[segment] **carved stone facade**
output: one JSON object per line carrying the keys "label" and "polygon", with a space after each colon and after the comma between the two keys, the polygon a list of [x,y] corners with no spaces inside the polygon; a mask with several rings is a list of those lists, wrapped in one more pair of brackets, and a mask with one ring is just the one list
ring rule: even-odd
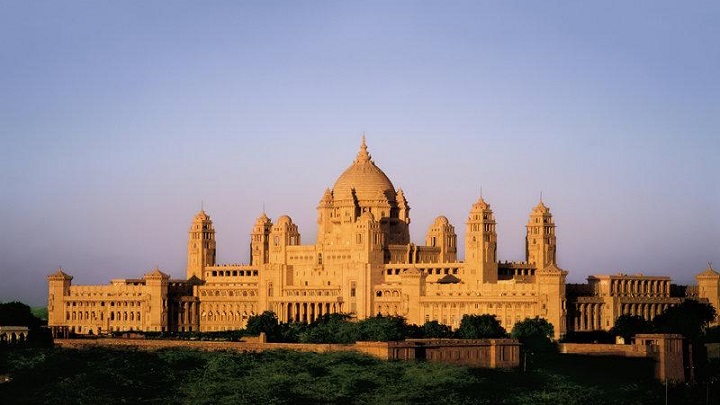
{"label": "carved stone facade", "polygon": [[[215,232],[210,218],[203,210],[194,217],[189,232],[186,280],[172,280],[157,268],[140,279],[114,280],[107,286],[71,286],[71,277],[60,270],[49,277],[49,325],[79,333],[102,333],[121,330],[168,331],[217,331],[243,328],[249,317],[267,310],[275,312],[281,321],[311,321],[327,313],[348,313],[359,319],[381,314],[404,316],[409,323],[422,324],[433,319],[456,328],[464,314],[494,314],[508,331],[518,321],[538,316],[554,324],[557,338],[566,333],[569,314],[571,327],[607,328],[621,312],[639,302],[625,292],[635,288],[647,292],[656,306],[642,310],[656,313],[662,306],[677,303],[668,294],[669,278],[652,276],[621,284],[612,276],[591,277],[585,296],[573,296],[571,314],[566,311],[566,272],[557,266],[555,224],[548,207],[541,201],[531,211],[527,226],[525,262],[498,262],[496,224],[491,206],[481,197],[471,207],[466,225],[464,261],[459,261],[455,229],[444,216],[438,217],[427,232],[424,245],[411,244],[409,233],[410,207],[403,191],[395,188],[390,180],[371,158],[364,140],[354,161],[339,177],[332,188],[324,191],[317,208],[318,232],[315,244],[302,245],[298,228],[289,216],[280,216],[274,223],[264,212],[257,220],[251,232],[250,264],[216,264]],[[713,295],[710,301],[717,305],[718,280],[711,273],[700,289],[702,296]]]}

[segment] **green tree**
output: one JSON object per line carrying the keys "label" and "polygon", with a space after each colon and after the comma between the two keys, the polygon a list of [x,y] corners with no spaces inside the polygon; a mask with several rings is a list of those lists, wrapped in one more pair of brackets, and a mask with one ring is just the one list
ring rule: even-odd
{"label": "green tree", "polygon": [[451,327],[447,325],[442,324],[435,320],[425,322],[422,327],[422,333],[424,338],[447,338],[452,337],[453,333]]}
{"label": "green tree", "polygon": [[33,329],[39,327],[41,323],[41,321],[33,315],[31,307],[21,302],[9,302],[5,303],[0,303],[0,325],[7,326],[26,326]]}
{"label": "green tree", "polygon": [[462,319],[459,327],[456,333],[458,337],[467,339],[488,338],[498,338],[507,336],[507,332],[500,324],[495,315],[484,314],[482,315],[464,315]]}
{"label": "green tree", "polygon": [[301,341],[301,336],[307,331],[308,327],[307,323],[295,322],[280,323],[279,324],[281,338],[278,340],[282,342],[293,343],[297,343]]}
{"label": "green tree", "polygon": [[31,310],[34,316],[38,318],[38,319],[42,321],[43,325],[47,325],[48,315],[48,311],[47,307],[32,307]]}
{"label": "green tree", "polygon": [[647,333],[652,332],[653,328],[652,322],[648,321],[643,317],[637,315],[623,314],[616,319],[614,327],[609,332],[615,336],[620,336],[629,344],[632,337],[639,333]]}
{"label": "green tree", "polygon": [[300,336],[300,341],[304,343],[352,343],[358,340],[358,325],[350,321],[350,316],[345,314],[336,314],[326,314],[313,321]]}
{"label": "green tree", "polygon": [[249,318],[245,329],[248,334],[253,335],[258,335],[262,332],[266,334],[268,341],[277,341],[281,339],[281,329],[276,314],[271,311],[266,311],[261,314],[252,316]]}
{"label": "green tree", "polygon": [[709,323],[715,320],[717,313],[711,304],[692,300],[685,300],[681,304],[671,307],[661,314],[655,317],[652,322],[655,330],[660,333],[676,333],[681,334],[686,338],[690,340],[696,340],[702,336]]}
{"label": "green tree", "polygon": [[358,322],[359,332],[359,340],[374,341],[397,341],[406,339],[407,325],[405,318],[396,316],[386,316],[378,315]]}
{"label": "green tree", "polygon": [[554,350],[555,346],[552,341],[554,334],[554,326],[546,320],[537,316],[534,318],[528,318],[515,324],[511,332],[511,336],[519,340],[523,345],[524,349],[533,352],[549,352]]}

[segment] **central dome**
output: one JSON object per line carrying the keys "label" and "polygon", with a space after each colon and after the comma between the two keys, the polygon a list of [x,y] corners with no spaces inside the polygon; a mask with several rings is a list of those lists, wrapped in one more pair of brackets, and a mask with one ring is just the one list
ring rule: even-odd
{"label": "central dome", "polygon": [[395,201],[396,192],[392,183],[382,170],[376,166],[368,152],[364,136],[363,138],[361,148],[353,164],[342,173],[333,186],[333,194],[335,198],[344,198],[350,195],[352,190],[355,190],[355,194],[358,200],[376,200],[380,198]]}

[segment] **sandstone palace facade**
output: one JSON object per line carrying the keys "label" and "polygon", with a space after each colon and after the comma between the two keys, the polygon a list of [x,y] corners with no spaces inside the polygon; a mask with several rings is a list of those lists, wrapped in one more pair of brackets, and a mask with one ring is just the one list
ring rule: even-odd
{"label": "sandstone palace facade", "polygon": [[471,206],[465,228],[464,262],[459,260],[455,227],[442,215],[436,219],[427,232],[424,245],[410,243],[410,207],[405,196],[373,162],[364,141],[354,161],[324,193],[317,207],[318,232],[315,244],[303,245],[297,225],[286,215],[273,221],[263,213],[257,220],[251,232],[251,262],[244,265],[216,263],[215,233],[212,220],[203,210],[194,217],[189,232],[186,279],[174,280],[157,268],[138,279],[113,279],[108,285],[72,286],[72,277],[60,270],[49,276],[49,325],[58,333],[100,334],[113,331],[216,331],[242,329],[249,317],[267,310],[275,312],[280,320],[310,322],[327,313],[347,313],[361,319],[379,314],[404,316],[408,322],[420,325],[432,319],[456,328],[464,314],[494,314],[507,330],[525,318],[539,316],[554,324],[557,338],[571,330],[609,330],[618,316],[628,312],[649,318],[688,297],[708,300],[718,309],[720,275],[710,268],[696,277],[699,285],[686,287],[673,286],[669,277],[634,275],[603,275],[590,277],[586,285],[566,285],[567,272],[557,265],[555,223],[549,208],[541,201],[531,210],[527,225],[525,262],[500,262],[497,257],[496,223],[490,205],[480,198]]}

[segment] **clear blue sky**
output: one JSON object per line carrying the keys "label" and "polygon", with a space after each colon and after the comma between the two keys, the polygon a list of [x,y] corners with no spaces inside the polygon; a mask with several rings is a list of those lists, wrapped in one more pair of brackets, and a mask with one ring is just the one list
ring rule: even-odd
{"label": "clear blue sky", "polygon": [[21,300],[37,306],[46,302],[46,277],[60,265],[80,284],[107,283],[111,278],[138,277],[156,265],[177,278],[185,274],[187,230],[202,201],[215,222],[220,262],[247,262],[250,226],[265,207],[272,219],[287,213],[298,223],[305,244],[315,241],[317,201],[355,157],[363,131],[375,161],[406,194],[411,206],[413,240],[420,244],[435,215],[447,215],[462,240],[468,210],[482,189],[498,220],[500,260],[524,259],[524,224],[541,191],[558,224],[558,257],[571,282],[581,282],[590,274],[638,273],[670,275],[678,283],[688,283],[713,260],[720,266],[720,10],[719,2],[487,2],[483,1],[279,2],[37,2],[5,1],[0,4],[0,301]]}

